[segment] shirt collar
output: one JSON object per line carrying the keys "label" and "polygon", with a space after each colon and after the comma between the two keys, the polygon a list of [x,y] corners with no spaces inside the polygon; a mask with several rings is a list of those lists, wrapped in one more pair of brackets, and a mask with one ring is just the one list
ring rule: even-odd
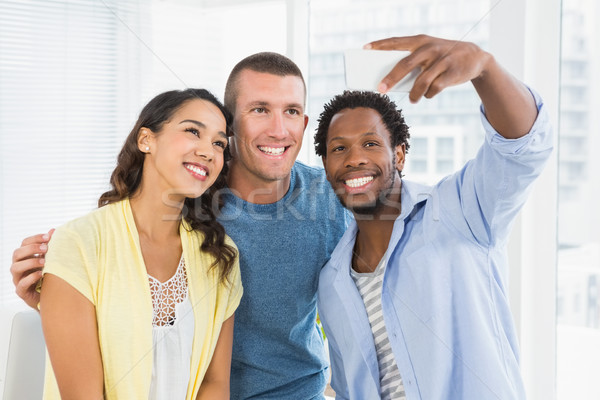
{"label": "shirt collar", "polygon": [[[409,219],[420,209],[421,203],[430,200],[437,201],[432,194],[432,187],[413,182],[402,180],[401,201],[402,209],[400,214],[396,219],[396,223],[404,223],[404,220]],[[330,259],[330,263],[337,271],[343,266],[347,266],[351,262],[352,250],[354,247],[358,227],[355,220],[352,219],[346,231],[340,240],[333,252]],[[394,228],[394,232],[398,231]]]}

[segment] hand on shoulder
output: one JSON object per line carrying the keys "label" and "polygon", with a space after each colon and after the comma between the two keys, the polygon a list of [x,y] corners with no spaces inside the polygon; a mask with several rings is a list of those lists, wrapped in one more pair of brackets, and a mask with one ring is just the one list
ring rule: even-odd
{"label": "hand on shoulder", "polygon": [[36,288],[42,276],[42,269],[44,265],[48,244],[55,229],[51,229],[48,233],[34,235],[24,239],[20,247],[13,252],[12,262],[10,270],[15,288],[16,294],[22,299],[31,307],[37,309],[40,299],[40,295]]}

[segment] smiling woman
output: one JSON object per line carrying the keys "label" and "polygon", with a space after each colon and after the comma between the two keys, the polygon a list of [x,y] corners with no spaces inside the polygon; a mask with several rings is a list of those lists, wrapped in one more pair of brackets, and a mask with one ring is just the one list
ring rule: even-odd
{"label": "smiling woman", "polygon": [[[144,165],[143,174],[145,185],[140,188],[140,193],[147,193],[151,191],[157,193],[169,193],[169,198],[173,200],[177,198],[181,201],[187,197],[196,198],[206,191],[215,181],[223,169],[227,147],[226,123],[223,115],[217,106],[203,100],[192,100],[187,102],[165,123],[158,132],[148,128],[142,127],[137,138],[138,147],[147,154],[147,161]],[[201,122],[193,118],[201,118]]]}
{"label": "smiling woman", "polygon": [[111,178],[112,189],[100,197],[98,210],[58,228],[49,244],[41,293],[41,316],[50,362],[46,378],[45,399],[83,397],[170,399],[174,397],[190,399],[229,399],[229,380],[233,331],[233,314],[239,303],[242,292],[236,247],[216,220],[213,205],[213,194],[224,186],[228,153],[227,136],[232,117],[220,102],[205,89],[164,92],[149,102],[126,140]]}

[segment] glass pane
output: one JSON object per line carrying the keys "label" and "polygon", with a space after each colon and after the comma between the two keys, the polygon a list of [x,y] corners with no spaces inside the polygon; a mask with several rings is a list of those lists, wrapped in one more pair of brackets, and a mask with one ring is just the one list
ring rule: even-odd
{"label": "glass pane", "polygon": [[426,157],[428,153],[428,148],[427,146],[428,138],[417,137],[413,137],[411,140],[411,147],[410,151],[411,157],[416,158]]}
{"label": "glass pane", "polygon": [[597,368],[600,363],[600,212],[598,206],[600,202],[600,163],[595,155],[600,149],[600,118],[597,110],[600,103],[600,81],[597,74],[591,71],[600,71],[600,49],[597,40],[599,34],[597,21],[600,16],[600,8],[596,0],[562,0],[562,40],[559,145],[559,186],[558,231],[559,235],[557,305],[557,396],[559,400],[600,398],[600,388],[597,384]]}
{"label": "glass pane", "polygon": [[449,158],[452,159],[454,152],[454,138],[450,137],[441,137],[436,139],[437,149],[438,155],[445,159]]}
{"label": "glass pane", "polygon": [[418,160],[412,159],[410,166],[411,166],[411,171],[414,173],[423,173],[421,174],[427,173],[427,161],[425,160]]}
{"label": "glass pane", "polygon": [[449,174],[453,172],[453,165],[452,161],[447,161],[439,159],[436,164],[436,172],[439,174]]}

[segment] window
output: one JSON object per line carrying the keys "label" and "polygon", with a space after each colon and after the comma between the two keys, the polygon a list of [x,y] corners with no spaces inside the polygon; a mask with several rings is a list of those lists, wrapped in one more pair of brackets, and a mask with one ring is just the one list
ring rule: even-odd
{"label": "window", "polygon": [[600,268],[600,215],[597,206],[600,202],[600,177],[594,171],[600,171],[600,164],[596,155],[600,150],[600,119],[597,112],[600,101],[600,78],[590,71],[599,71],[600,50],[595,42],[600,32],[596,22],[600,16],[600,7],[593,1],[562,0],[563,23],[562,40],[562,56],[561,99],[559,141],[559,170],[558,239],[559,243],[557,279],[561,297],[557,307],[557,396],[558,400],[593,398],[600,398],[600,390],[594,373],[600,364],[600,302],[598,297]]}
{"label": "window", "polygon": [[0,304],[17,300],[8,269],[13,251],[24,237],[58,226],[95,208],[99,195],[106,190],[117,155],[143,104],[162,91],[188,87],[205,87],[222,99],[226,79],[232,67],[245,56],[260,51],[286,52],[288,48],[286,18],[288,10],[284,1],[252,1],[232,6],[230,2],[205,1],[197,4],[184,0],[55,0],[24,0],[15,2],[0,1],[0,177],[2,183],[0,201]]}
{"label": "window", "polygon": [[426,157],[428,153],[428,149],[427,145],[428,143],[428,139],[423,137],[416,137],[411,139],[411,148],[409,151],[412,157],[417,157],[419,158]]}
{"label": "window", "polygon": [[[435,1],[422,2],[418,1],[400,2],[380,1],[359,1],[343,0],[334,2],[310,2],[310,53],[311,67],[308,78],[309,92],[309,123],[306,138],[311,140],[316,128],[316,122],[325,102],[345,89],[343,62],[343,50],[350,48],[358,48],[370,41],[387,37],[414,34],[423,32],[444,37],[473,41],[482,45],[488,41],[487,21],[485,17],[489,9],[488,1],[478,2],[459,0],[445,2],[441,5]],[[407,93],[391,93],[391,97],[402,110],[411,132],[411,148],[407,156],[406,175],[411,179],[432,183],[457,168],[474,155],[482,139],[482,130],[479,120],[478,98],[475,92],[469,88],[456,87],[448,90],[441,96],[414,105],[409,102]],[[460,139],[461,146],[455,146],[455,137],[443,139],[431,149],[421,148],[420,139],[434,138],[444,132],[453,131]],[[473,137],[477,145],[469,148],[462,146],[464,136]],[[310,154],[308,162],[320,165],[320,159]],[[460,10],[460,12],[440,13],[441,6],[445,10]],[[377,11],[377,19],[364,17]],[[335,31],[331,26],[335,20]],[[328,62],[319,61],[326,58]]]}
{"label": "window", "polygon": [[452,159],[454,152],[454,139],[451,137],[438,137],[436,141],[438,154],[443,157]]}
{"label": "window", "polygon": [[58,0],[50,2],[38,0],[24,0],[17,2],[0,2],[0,179],[2,183],[0,193],[0,304],[16,298],[8,268],[13,251],[24,237],[63,223],[94,208],[99,195],[106,190],[116,153],[132,122],[132,117],[139,105],[142,58],[130,32],[139,30],[139,23],[147,8],[137,1]]}

